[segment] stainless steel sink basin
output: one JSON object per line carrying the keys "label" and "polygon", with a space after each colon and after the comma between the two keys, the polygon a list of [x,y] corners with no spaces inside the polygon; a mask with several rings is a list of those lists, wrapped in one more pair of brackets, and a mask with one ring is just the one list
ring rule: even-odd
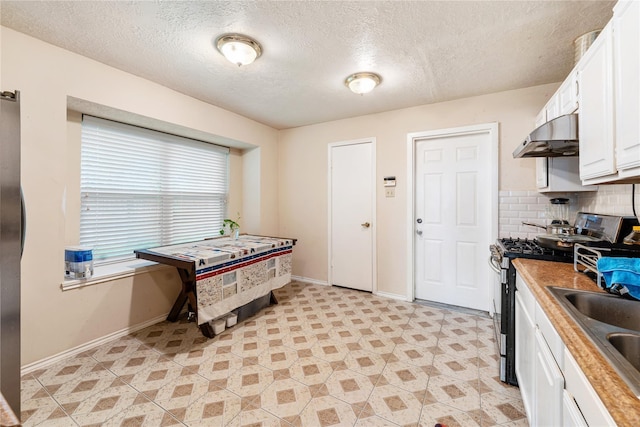
{"label": "stainless steel sink basin", "polygon": [[608,324],[635,331],[640,332],[640,305],[638,301],[626,300],[614,295],[586,292],[571,291],[564,294],[565,297],[579,312],[588,317]]}
{"label": "stainless steel sink basin", "polygon": [[614,333],[607,336],[608,340],[639,372],[640,370],[640,335],[634,334]]}
{"label": "stainless steel sink basin", "polygon": [[562,288],[548,287],[551,293],[582,329],[636,395],[640,399],[640,301],[627,300],[618,296],[597,292],[581,291]]}

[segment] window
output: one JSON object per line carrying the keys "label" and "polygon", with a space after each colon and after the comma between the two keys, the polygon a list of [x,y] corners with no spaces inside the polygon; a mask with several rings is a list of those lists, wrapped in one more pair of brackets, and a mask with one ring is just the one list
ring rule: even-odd
{"label": "window", "polygon": [[228,149],[211,144],[84,115],[82,126],[80,245],[93,248],[94,261],[115,260],[133,256],[133,250],[198,240],[216,235],[226,215],[226,202],[228,190]]}

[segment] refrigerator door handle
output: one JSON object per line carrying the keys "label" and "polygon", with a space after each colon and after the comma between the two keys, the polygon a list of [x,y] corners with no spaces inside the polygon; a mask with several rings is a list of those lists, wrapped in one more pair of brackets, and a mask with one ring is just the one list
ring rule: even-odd
{"label": "refrigerator door handle", "polygon": [[21,204],[21,220],[20,224],[21,232],[21,245],[20,258],[22,258],[23,253],[25,244],[26,232],[26,208],[23,193],[22,188],[20,188]]}

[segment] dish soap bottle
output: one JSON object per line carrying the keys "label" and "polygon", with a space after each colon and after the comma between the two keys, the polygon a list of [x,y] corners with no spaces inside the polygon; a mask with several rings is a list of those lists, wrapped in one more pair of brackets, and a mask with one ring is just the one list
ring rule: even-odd
{"label": "dish soap bottle", "polygon": [[640,226],[633,226],[633,231],[623,239],[623,243],[626,244],[632,245],[632,244],[636,245],[640,245]]}

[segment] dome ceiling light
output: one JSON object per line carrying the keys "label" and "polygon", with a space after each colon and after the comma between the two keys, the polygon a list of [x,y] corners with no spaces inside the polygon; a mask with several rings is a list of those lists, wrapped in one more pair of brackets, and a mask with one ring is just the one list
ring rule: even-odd
{"label": "dome ceiling light", "polygon": [[247,36],[239,34],[225,34],[217,37],[215,44],[219,52],[227,59],[231,62],[239,66],[250,64],[262,54],[262,49],[260,44],[253,39]]}
{"label": "dome ceiling light", "polygon": [[381,77],[375,73],[367,72],[358,72],[360,73],[355,73],[349,76],[345,79],[345,85],[353,92],[360,95],[371,92],[373,89],[381,83]]}

